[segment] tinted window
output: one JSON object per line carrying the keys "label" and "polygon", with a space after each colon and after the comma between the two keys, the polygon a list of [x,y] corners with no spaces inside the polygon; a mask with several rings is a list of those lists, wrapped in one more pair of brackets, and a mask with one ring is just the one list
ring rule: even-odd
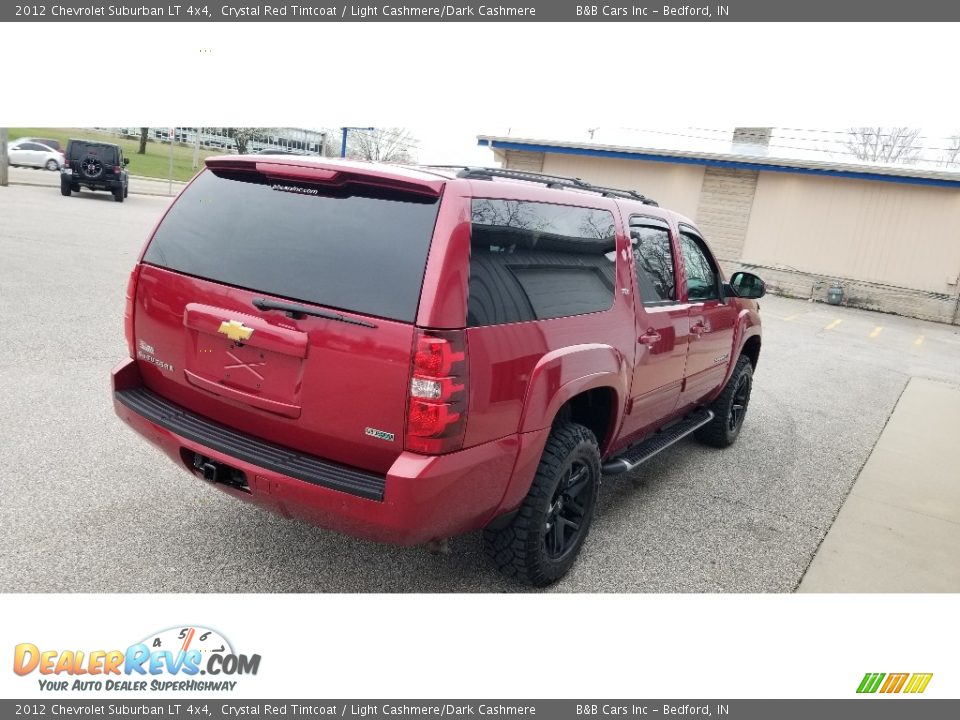
{"label": "tinted window", "polygon": [[79,142],[75,142],[71,144],[69,151],[70,156],[74,158],[81,158],[91,156],[95,157],[107,164],[118,164],[117,146],[95,143]]}
{"label": "tinted window", "polygon": [[645,305],[657,304],[676,300],[676,293],[672,246],[668,227],[655,221],[631,220],[630,228],[636,276],[641,297]]}
{"label": "tinted window", "polygon": [[408,322],[415,319],[428,253],[439,204],[439,199],[364,190],[330,193],[321,186],[268,180],[252,173],[218,174],[207,170],[196,179],[171,208],[147,250],[144,261],[198,277],[273,295]]}
{"label": "tinted window", "polygon": [[480,326],[568,316],[602,311],[612,308],[615,282],[615,231],[613,215],[607,211],[531,202],[484,199],[474,199],[472,205],[472,224],[468,316],[468,326]]}
{"label": "tinted window", "polygon": [[700,239],[688,232],[681,232],[681,245],[684,261],[689,300],[694,301],[700,300],[719,299],[719,294],[717,283],[717,273]]}

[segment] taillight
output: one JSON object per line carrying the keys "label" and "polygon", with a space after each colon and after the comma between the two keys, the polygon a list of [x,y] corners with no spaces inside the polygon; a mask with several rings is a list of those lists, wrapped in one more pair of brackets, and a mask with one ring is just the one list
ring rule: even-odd
{"label": "taillight", "polygon": [[113,165],[113,171],[114,173],[119,175],[121,171],[121,167],[119,165],[115,165],[114,167]]}
{"label": "taillight", "polygon": [[465,332],[461,330],[449,331],[417,330],[410,385],[405,442],[405,449],[418,453],[441,454],[457,450],[462,447],[466,424],[468,371]]}
{"label": "taillight", "polygon": [[136,290],[141,266],[137,264],[131,273],[128,282],[126,290],[126,301],[124,315],[124,326],[125,336],[128,347],[129,357],[136,358],[136,353],[134,337],[134,319]]}

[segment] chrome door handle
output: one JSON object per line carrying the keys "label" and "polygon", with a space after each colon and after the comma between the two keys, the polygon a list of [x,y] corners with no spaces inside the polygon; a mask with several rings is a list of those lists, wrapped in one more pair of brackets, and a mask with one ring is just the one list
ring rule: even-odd
{"label": "chrome door handle", "polygon": [[638,339],[641,344],[650,345],[658,343],[662,338],[661,334],[650,328],[645,334],[641,335]]}

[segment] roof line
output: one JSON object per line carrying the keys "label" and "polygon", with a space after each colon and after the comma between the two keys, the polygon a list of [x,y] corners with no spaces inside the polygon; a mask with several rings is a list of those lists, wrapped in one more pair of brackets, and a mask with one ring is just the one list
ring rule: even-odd
{"label": "roof line", "polygon": [[952,188],[960,189],[960,173],[844,164],[829,164],[811,161],[702,152],[679,151],[582,144],[568,142],[489,136],[478,136],[478,145],[495,149],[540,152],[656,162],[811,175]]}

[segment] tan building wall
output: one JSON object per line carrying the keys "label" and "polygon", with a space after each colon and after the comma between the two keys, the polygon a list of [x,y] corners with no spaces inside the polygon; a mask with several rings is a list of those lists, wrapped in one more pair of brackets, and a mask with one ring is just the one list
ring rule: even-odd
{"label": "tan building wall", "polygon": [[758,176],[758,171],[750,170],[708,167],[705,171],[695,220],[699,228],[709,240],[714,253],[723,262],[741,258],[751,216]]}
{"label": "tan building wall", "polygon": [[956,277],[960,272],[960,190],[883,182],[825,178],[791,174],[761,172],[741,260],[937,293],[957,293]]}
{"label": "tan building wall", "polygon": [[738,266],[754,266],[774,292],[823,300],[830,285],[836,282],[844,288],[846,304],[943,322],[956,321],[960,268],[960,191],[955,189],[839,178],[835,179],[794,174],[760,172],[746,238]]}
{"label": "tan building wall", "polygon": [[505,151],[503,167],[510,169],[528,172],[543,172],[544,153],[540,152],[534,152],[510,150]]}
{"label": "tan building wall", "polygon": [[580,178],[588,182],[613,187],[635,190],[655,200],[661,205],[693,219],[697,212],[704,173],[703,166],[675,164],[549,153],[544,156],[542,173]]}

